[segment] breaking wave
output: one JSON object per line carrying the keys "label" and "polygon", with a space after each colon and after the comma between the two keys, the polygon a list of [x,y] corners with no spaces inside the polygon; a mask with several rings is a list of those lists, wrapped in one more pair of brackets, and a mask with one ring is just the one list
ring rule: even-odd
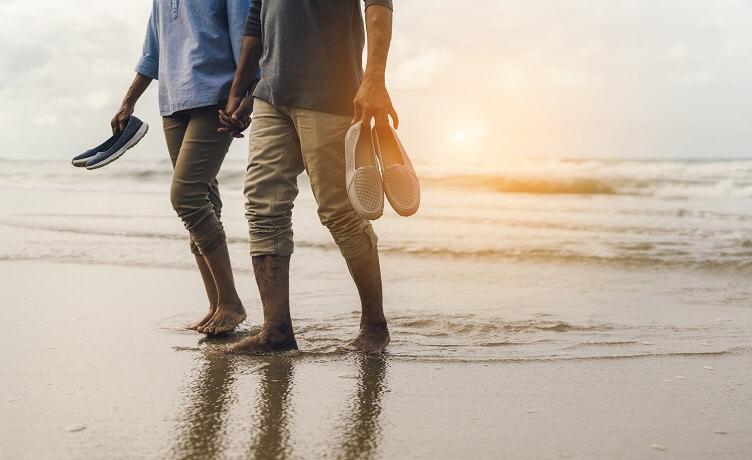
{"label": "breaking wave", "polygon": [[491,167],[471,173],[453,173],[429,168],[424,182],[446,186],[464,188],[479,188],[507,193],[603,195],[643,195],[670,198],[715,198],[719,197],[752,198],[752,160],[726,160],[706,161],[692,160],[674,161],[622,160],[511,160],[502,167]]}
{"label": "breaking wave", "polygon": [[[607,195],[633,195],[672,198],[752,198],[752,159],[728,160],[595,160],[565,159],[530,159],[508,158],[486,165],[469,165],[460,170],[433,163],[415,164],[424,184],[429,186],[487,190],[505,193],[532,194]],[[101,187],[110,189],[116,185],[132,184],[138,189],[153,184],[163,186],[169,182],[173,169],[168,161],[130,161],[94,174],[88,173],[85,181],[80,180],[83,172],[70,167],[67,163],[16,161],[4,160],[0,169],[0,185],[59,187],[94,189]],[[246,166],[245,161],[227,160],[223,166],[220,180],[225,186],[240,187],[244,179]]]}

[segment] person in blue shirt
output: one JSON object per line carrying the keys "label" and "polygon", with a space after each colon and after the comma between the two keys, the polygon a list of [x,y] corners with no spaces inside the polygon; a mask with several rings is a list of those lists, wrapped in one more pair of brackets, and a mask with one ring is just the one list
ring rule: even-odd
{"label": "person in blue shirt", "polygon": [[209,313],[190,328],[206,334],[217,334],[230,332],[247,317],[235,287],[225,234],[220,218],[222,205],[219,193],[217,175],[233,138],[232,134],[220,132],[218,113],[228,98],[239,57],[250,0],[154,0],[141,58],[136,67],[136,76],[111,123],[114,134],[122,131],[133,113],[136,102],[153,80],[159,80],[159,104],[169,154],[174,168],[170,196],[173,207],[189,232],[191,250],[195,257],[209,301]]}

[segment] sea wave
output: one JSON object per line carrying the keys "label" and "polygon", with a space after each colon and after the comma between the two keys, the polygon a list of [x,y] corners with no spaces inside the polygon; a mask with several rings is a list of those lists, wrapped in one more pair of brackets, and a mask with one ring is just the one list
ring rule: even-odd
{"label": "sea wave", "polygon": [[462,188],[479,188],[507,193],[598,195],[643,195],[670,198],[715,198],[719,197],[752,198],[752,159],[734,160],[586,160],[559,159],[509,159],[500,163],[465,168],[460,171],[430,164],[422,165],[424,183]]}
{"label": "sea wave", "polygon": [[423,181],[433,185],[463,188],[482,188],[500,192],[511,193],[544,194],[556,194],[609,195],[618,194],[617,190],[613,185],[597,179],[580,178],[566,179],[547,179],[531,177],[512,177],[498,176],[467,175],[463,176],[435,177],[427,178]]}
{"label": "sea wave", "polygon": [[[502,158],[485,164],[466,165],[461,168],[436,162],[417,163],[416,167],[425,186],[467,189],[480,189],[506,193],[545,195],[632,195],[668,198],[752,198],[752,160],[615,160]],[[149,189],[149,185],[167,186],[173,171],[169,161],[142,161],[132,160],[93,174],[59,162],[4,161],[0,166],[0,185],[24,187],[54,187],[92,189],[102,188],[111,190],[115,186],[131,185],[134,190]],[[232,187],[240,187],[245,175],[246,165],[244,161],[228,160],[223,167],[219,182]]]}
{"label": "sea wave", "polygon": [[[637,242],[627,242],[616,240],[602,243],[601,249],[596,249],[586,244],[560,248],[541,246],[503,245],[489,245],[487,241],[481,246],[446,244],[439,241],[423,242],[391,240],[381,240],[379,248],[381,253],[409,257],[427,257],[488,260],[493,259],[528,262],[594,264],[618,267],[628,267],[680,268],[739,273],[752,273],[752,241],[743,233],[735,238],[725,241],[722,246],[714,246],[708,249],[696,248],[675,248],[676,241],[666,240],[657,240]],[[171,241],[182,243],[186,240],[183,232],[129,229],[83,225],[79,222],[63,223],[48,223],[35,220],[0,219],[0,226],[19,229],[78,235],[87,235],[112,238],[113,249],[103,254],[89,250],[65,251],[54,250],[46,251],[34,246],[38,252],[33,252],[31,248],[16,251],[12,254],[0,252],[0,260],[48,260],[52,261],[91,264],[140,265],[148,266],[152,264],[176,268],[188,268],[192,265],[161,258],[160,262],[134,260],[133,257],[109,256],[117,253],[115,246],[129,248],[136,240]],[[315,241],[300,237],[296,239],[296,247],[324,251],[337,251],[336,245],[330,240]],[[227,235],[227,241],[232,246],[245,246],[249,243],[246,236]]]}
{"label": "sea wave", "polygon": [[681,180],[673,178],[658,178],[646,179],[627,177],[593,178],[587,177],[550,177],[491,175],[459,175],[457,176],[438,176],[424,178],[423,182],[429,185],[469,189],[482,189],[505,193],[535,194],[542,195],[624,195],[653,196],[665,198],[719,198],[723,197],[742,198],[752,198],[752,177],[748,180],[714,178]]}

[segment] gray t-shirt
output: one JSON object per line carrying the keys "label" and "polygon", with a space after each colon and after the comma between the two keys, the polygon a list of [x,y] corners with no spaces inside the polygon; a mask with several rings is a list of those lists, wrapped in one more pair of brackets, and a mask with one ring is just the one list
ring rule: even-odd
{"label": "gray t-shirt", "polygon": [[[363,79],[362,57],[365,40],[364,22],[359,0],[252,0],[244,35],[262,38],[263,52],[260,60],[261,78],[253,95],[276,106],[307,108],[318,111],[349,115],[353,113],[353,99]],[[392,8],[392,0],[365,0],[365,7],[380,5]]]}

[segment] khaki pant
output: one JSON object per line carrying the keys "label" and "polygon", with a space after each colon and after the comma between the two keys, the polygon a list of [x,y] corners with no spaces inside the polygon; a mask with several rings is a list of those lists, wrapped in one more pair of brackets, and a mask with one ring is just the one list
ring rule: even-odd
{"label": "khaki pant", "polygon": [[170,196],[173,207],[182,220],[190,235],[191,251],[195,254],[209,254],[225,241],[225,233],[220,219],[222,204],[219,193],[217,175],[233,138],[226,134],[217,133],[219,125],[217,105],[181,111],[169,116],[163,117],[163,126],[168,149],[174,169]]}
{"label": "khaki pant", "polygon": [[345,135],[352,117],[298,108],[276,107],[260,99],[255,99],[250,138],[249,160],[245,184],[246,208],[251,244],[251,255],[291,255],[294,249],[291,219],[293,203],[298,193],[297,178],[305,169],[309,177],[312,190],[318,206],[320,222],[328,228],[345,259],[358,257],[376,248],[377,238],[370,223],[355,212],[348,199],[345,183]]}

